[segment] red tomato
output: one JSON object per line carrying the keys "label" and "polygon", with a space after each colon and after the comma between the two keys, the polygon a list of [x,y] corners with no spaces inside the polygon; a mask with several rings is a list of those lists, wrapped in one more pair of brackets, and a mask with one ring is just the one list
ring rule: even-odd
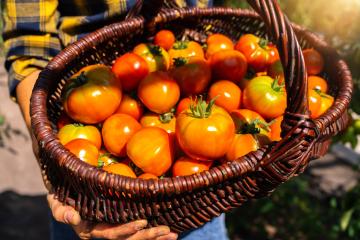
{"label": "red tomato", "polygon": [[189,109],[190,105],[192,101],[188,96],[187,98],[183,98],[178,104],[176,110],[176,116],[177,116],[182,112],[188,109]]}
{"label": "red tomato", "polygon": [[287,97],[285,88],[283,85],[279,85],[277,81],[267,76],[260,76],[262,77],[257,77],[250,81],[248,85],[245,89],[243,93],[243,101],[245,108],[255,111],[267,119],[273,119],[278,117],[284,114],[287,104]]}
{"label": "red tomato", "polygon": [[126,145],[129,140],[137,131],[141,129],[141,125],[132,117],[128,115],[124,114],[114,114],[104,122],[102,130],[102,134],[105,146],[108,151],[113,155],[122,157],[126,156]]}
{"label": "red tomato", "polygon": [[257,134],[262,135],[268,137],[270,137],[270,129],[268,124],[262,116],[256,112],[246,109],[240,109],[231,112],[231,116],[235,124],[236,131],[237,133],[246,134]]}
{"label": "red tomato", "polygon": [[227,50],[232,50],[234,49],[234,45],[231,39],[226,36],[222,34],[211,34],[207,39],[207,44],[206,57],[208,58],[213,54],[220,51]]}
{"label": "red tomato", "polygon": [[309,109],[311,113],[311,118],[316,119],[314,118],[318,118],[321,114],[320,115],[321,107],[321,101],[322,99],[320,93],[319,93],[314,90],[309,90],[308,94],[310,95],[308,97]]}
{"label": "red tomato", "polygon": [[237,51],[233,50],[226,50],[217,52],[211,56],[209,60],[213,75],[214,79],[219,80],[225,79],[230,80],[238,84],[244,77],[246,73],[247,69],[247,64],[245,56],[241,53]]}
{"label": "red tomato", "polygon": [[61,112],[60,116],[57,122],[57,126],[58,130],[65,126],[66,125],[74,123],[74,121],[65,113],[67,112],[62,111],[64,112]]}
{"label": "red tomato", "polygon": [[178,101],[180,97],[180,88],[176,82],[168,73],[164,72],[155,72],[149,74],[146,78],[142,80],[139,86],[138,91],[138,96],[147,108],[156,113],[161,114],[168,112],[175,106]]}
{"label": "red tomato", "polygon": [[318,90],[324,93],[326,93],[328,90],[328,85],[325,79],[322,78],[317,76],[309,76],[308,81],[308,86],[309,90]]}
{"label": "red tomato", "polygon": [[303,50],[304,59],[308,74],[311,75],[316,75],[322,72],[324,67],[324,60],[320,53],[314,49],[305,49],[307,50]]}
{"label": "red tomato", "polygon": [[169,69],[170,65],[170,60],[169,55],[166,51],[166,50],[161,47],[148,44],[141,43],[134,48],[133,52],[141,57],[147,62],[148,66],[150,72],[161,71],[165,71]]}
{"label": "red tomato", "polygon": [[79,72],[72,76],[64,88],[64,108],[67,114],[73,119],[79,122],[89,124],[95,124],[101,122],[113,114],[119,106],[121,101],[122,96],[121,83],[111,71],[111,69],[103,65],[92,65],[83,68]]}
{"label": "red tomato", "polygon": [[178,43],[177,41],[169,51],[170,61],[171,65],[173,65],[175,61],[175,59],[183,58],[184,59],[189,63],[196,60],[204,60],[204,52],[201,46],[201,45],[194,41],[179,41]]}
{"label": "red tomato", "polygon": [[152,113],[148,113],[143,116],[140,121],[142,127],[158,127],[163,129],[168,132],[168,133],[173,135],[175,134],[176,118],[171,113],[163,115],[154,114]]}
{"label": "red tomato", "polygon": [[195,95],[200,94],[204,92],[208,86],[211,80],[211,69],[207,62],[203,60],[195,60],[189,63],[179,64],[179,61],[177,61],[176,66],[172,71],[171,75],[177,82],[180,88],[182,95],[188,96],[191,95]]}
{"label": "red tomato", "polygon": [[270,140],[273,141],[280,141],[282,139],[281,136],[281,124],[283,120],[283,116],[281,116],[273,120],[271,126],[270,124],[271,131]]}
{"label": "red tomato", "polygon": [[327,94],[321,94],[321,107],[319,113],[320,116],[324,114],[333,104],[334,102],[334,98],[331,96]]}
{"label": "red tomato", "polygon": [[148,173],[145,173],[141,175],[137,178],[146,179],[158,179],[158,177],[152,174]]}
{"label": "red tomato", "polygon": [[171,31],[167,30],[161,30],[155,35],[154,40],[154,44],[159,46],[163,48],[168,51],[170,49],[171,49],[176,40],[175,36],[174,35]]}
{"label": "red tomato", "polygon": [[275,46],[267,43],[268,41],[260,38],[252,34],[246,34],[241,37],[235,47],[235,49],[243,53],[247,59],[248,65],[258,72],[261,71],[266,71],[267,67],[279,59],[279,54]]}
{"label": "red tomato", "polygon": [[60,141],[60,143],[64,145],[71,141],[75,139],[85,139],[91,142],[92,143],[99,149],[101,148],[102,142],[101,135],[99,131],[96,127],[92,126],[86,126],[79,124],[69,124],[60,129],[58,133],[58,137]]}
{"label": "red tomato", "polygon": [[181,157],[175,162],[173,166],[172,173],[174,177],[181,176],[193,175],[194,174],[209,170],[213,162],[211,161],[200,161],[186,157]]}
{"label": "red tomato", "polygon": [[226,159],[229,161],[234,161],[241,157],[242,157],[251,152],[256,151],[259,147],[259,145],[257,141],[252,134],[236,134],[235,138],[233,140],[227,153],[226,154]]}
{"label": "red tomato", "polygon": [[127,114],[131,116],[137,120],[139,120],[143,114],[144,109],[140,101],[138,101],[128,95],[124,95],[119,107],[116,112],[116,113],[120,113]]}
{"label": "red tomato", "polygon": [[136,176],[132,169],[128,166],[125,164],[121,163],[117,163],[115,164],[111,164],[107,166],[103,167],[103,170],[107,172],[111,173],[128,177],[132,178],[136,178]]}
{"label": "red tomato", "polygon": [[280,60],[279,60],[277,61],[276,61],[270,65],[268,71],[268,75],[274,79],[279,79],[279,84],[281,84],[285,83],[285,78],[282,64]]}
{"label": "red tomato", "polygon": [[171,144],[168,133],[164,130],[160,128],[156,127],[145,127],[140,130],[132,136],[127,145],[127,153],[128,157],[132,160],[134,164],[145,172],[153,174],[157,176],[163,175],[171,166],[173,159],[173,147]]}
{"label": "red tomato", "polygon": [[98,166],[98,163],[99,151],[97,147],[89,141],[84,139],[74,139],[63,146],[67,149],[81,160],[93,166]]}
{"label": "red tomato", "polygon": [[229,114],[222,108],[215,105],[213,100],[208,104],[204,101],[201,98],[196,105],[190,110],[184,111],[178,115],[176,125],[176,134],[178,142],[182,150],[189,156],[197,160],[202,160],[206,161],[218,159],[225,155],[235,135],[235,126]]}
{"label": "red tomato", "polygon": [[116,59],[112,67],[112,71],[121,82],[124,91],[129,92],[134,90],[138,88],[139,83],[143,78],[147,76],[149,72],[149,68],[146,61],[141,57],[133,53],[127,53]]}
{"label": "red tomato", "polygon": [[239,87],[231,81],[223,80],[215,83],[211,86],[208,95],[209,100],[211,99],[215,99],[216,97],[215,104],[223,108],[229,112],[240,108],[241,100],[241,91]]}

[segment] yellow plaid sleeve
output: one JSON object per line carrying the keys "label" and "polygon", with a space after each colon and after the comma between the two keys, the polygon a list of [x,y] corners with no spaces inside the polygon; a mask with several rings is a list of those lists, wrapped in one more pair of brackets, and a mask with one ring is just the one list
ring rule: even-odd
{"label": "yellow plaid sleeve", "polygon": [[57,0],[2,0],[2,15],[4,23],[3,31],[4,45],[6,58],[5,67],[9,74],[9,88],[11,96],[15,98],[15,92],[17,84],[23,79],[35,70],[44,68],[48,61],[62,49],[56,28],[59,16],[57,10],[58,3]]}

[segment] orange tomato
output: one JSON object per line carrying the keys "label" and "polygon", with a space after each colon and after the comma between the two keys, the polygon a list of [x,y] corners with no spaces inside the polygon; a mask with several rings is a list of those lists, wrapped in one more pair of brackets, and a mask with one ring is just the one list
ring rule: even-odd
{"label": "orange tomato", "polygon": [[163,48],[168,51],[169,50],[171,49],[176,40],[175,36],[174,35],[171,31],[167,30],[161,30],[155,35],[154,40],[154,44],[159,46]]}
{"label": "orange tomato", "polygon": [[271,131],[270,138],[271,141],[280,141],[282,139],[281,136],[281,124],[283,120],[283,116],[281,116],[273,120],[271,125],[270,126]]}
{"label": "orange tomato", "polygon": [[140,101],[138,101],[128,95],[124,95],[119,107],[116,111],[115,113],[120,113],[127,114],[131,116],[137,120],[139,120],[143,114],[144,109]]}
{"label": "orange tomato", "polygon": [[322,99],[320,93],[319,93],[314,90],[309,90],[308,95],[308,99],[309,109],[311,113],[311,118],[316,119],[314,118],[318,118],[321,114],[320,115],[321,105],[321,101]]}
{"label": "orange tomato", "polygon": [[166,50],[161,47],[142,43],[138,45],[133,49],[133,52],[141,57],[147,62],[149,69],[150,72],[161,71],[165,71],[169,69],[170,65],[170,60],[169,55],[166,51]]}
{"label": "orange tomato", "polygon": [[200,161],[186,157],[182,157],[175,161],[172,169],[172,173],[174,177],[181,176],[193,175],[194,174],[209,170],[213,162],[211,161]]}
{"label": "orange tomato", "polygon": [[141,125],[132,117],[128,115],[124,114],[114,114],[104,122],[102,130],[102,134],[105,146],[108,151],[113,155],[122,157],[126,156],[126,145],[129,140],[137,131],[141,129]]}
{"label": "orange tomato", "polygon": [[331,96],[327,94],[321,94],[321,107],[319,113],[320,116],[324,114],[333,104],[334,102],[334,98]]}
{"label": "orange tomato", "polygon": [[241,100],[241,90],[237,85],[230,81],[226,80],[222,80],[217,82],[216,82],[210,87],[208,95],[209,100],[214,99],[216,98],[215,103],[217,105],[223,108],[229,112],[240,108]]}
{"label": "orange tomato", "polygon": [[155,72],[149,74],[146,78],[141,81],[138,90],[138,96],[145,106],[152,111],[159,114],[162,114],[170,111],[172,107],[174,107],[178,101],[180,97],[180,88],[176,82],[168,73],[164,72]]}
{"label": "orange tomato", "polygon": [[232,142],[227,153],[226,154],[226,159],[229,161],[234,161],[241,157],[245,156],[247,154],[253,151],[256,151],[259,147],[259,145],[257,141],[252,134],[236,134],[235,137]]}
{"label": "orange tomato", "polygon": [[93,166],[98,166],[98,163],[99,151],[97,147],[89,141],[84,139],[74,139],[63,146],[67,149],[81,160]]}
{"label": "orange tomato", "polygon": [[95,124],[101,122],[113,114],[119,106],[122,98],[121,83],[112,72],[111,69],[104,65],[91,65],[81,69],[79,72],[72,76],[64,88],[64,94],[63,98],[64,102],[64,108],[67,114],[73,119],[79,122],[89,124]]}
{"label": "orange tomato", "polygon": [[128,177],[132,178],[136,178],[136,176],[132,169],[128,166],[126,164],[120,163],[114,163],[116,164],[111,164],[107,166],[104,166],[102,169],[107,172],[111,173]]}
{"label": "orange tomato", "polygon": [[85,139],[91,142],[92,143],[99,149],[101,148],[102,142],[101,135],[99,131],[96,127],[92,126],[86,126],[79,124],[69,124],[60,129],[58,133],[58,137],[60,141],[60,143],[64,145],[71,141],[75,139]]}
{"label": "orange tomato", "polygon": [[237,133],[248,134],[255,134],[255,133],[266,136],[266,137],[270,137],[270,130],[268,125],[264,118],[259,114],[256,112],[246,109],[238,109],[240,110],[235,110],[231,112],[231,116],[235,124],[236,131]]}
{"label": "orange tomato", "polygon": [[247,69],[247,62],[245,56],[241,53],[237,51],[233,50],[226,50],[224,51],[219,51],[212,55],[209,59],[210,65],[212,69],[213,77],[214,79],[219,80],[226,79],[238,83],[243,79],[246,73]]}
{"label": "orange tomato", "polygon": [[188,109],[189,109],[190,105],[192,101],[189,97],[185,98],[184,98],[180,100],[177,106],[176,111],[176,116],[177,116],[182,112]]}
{"label": "orange tomato", "polygon": [[171,66],[172,64],[173,66],[175,59],[183,58],[189,63],[196,60],[204,60],[204,52],[202,46],[198,43],[194,41],[179,41],[174,44],[172,48],[168,51],[169,53]]}
{"label": "orange tomato", "polygon": [[309,76],[308,79],[308,89],[311,90],[318,90],[324,93],[326,93],[328,90],[328,85],[325,79],[322,78],[317,76]]}
{"label": "orange tomato", "polygon": [[309,75],[316,75],[322,72],[324,67],[324,60],[322,56],[319,52],[314,49],[305,49],[307,50],[303,50],[303,52],[306,68]]}
{"label": "orange tomato", "polygon": [[213,54],[220,51],[227,50],[232,50],[234,49],[234,45],[231,39],[226,36],[222,34],[211,34],[207,39],[207,44],[206,57],[208,58]]}
{"label": "orange tomato", "polygon": [[141,175],[137,178],[146,179],[158,179],[158,177],[152,174],[148,173],[145,173]]}
{"label": "orange tomato", "polygon": [[208,104],[200,98],[196,107],[184,111],[178,115],[176,125],[176,136],[181,149],[189,156],[197,160],[202,160],[206,161],[218,159],[225,155],[228,150],[229,146],[233,139],[235,134],[235,126],[229,114],[222,108],[215,105],[213,100]]}
{"label": "orange tomato", "polygon": [[163,129],[170,134],[175,134],[176,118],[171,113],[163,115],[154,114],[152,113],[148,113],[143,116],[140,121],[142,127],[158,127]]}
{"label": "orange tomato", "polygon": [[145,172],[153,174],[157,176],[163,175],[171,166],[173,159],[173,147],[169,138],[170,138],[167,132],[161,128],[155,127],[145,127],[140,130],[132,136],[127,145],[127,153],[128,157],[132,160],[134,164]]}

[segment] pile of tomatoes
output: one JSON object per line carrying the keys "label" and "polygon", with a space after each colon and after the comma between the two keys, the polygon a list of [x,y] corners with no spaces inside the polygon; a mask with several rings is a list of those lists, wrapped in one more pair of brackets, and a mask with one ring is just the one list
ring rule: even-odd
{"label": "pile of tomatoes", "polygon": [[[283,70],[276,47],[271,43],[252,34],[243,35],[235,44],[228,36],[220,34],[211,34],[203,46],[194,41],[176,41],[174,34],[166,29],[157,33],[152,43],[141,43],[129,52],[116,59],[111,67],[99,64],[84,67],[69,79],[63,90],[63,111],[58,121],[58,137],[61,143],[81,160],[109,172],[135,178],[156,179],[160,177],[189,175],[207,170],[212,166],[228,161],[233,161],[273,141],[280,141],[281,123],[286,107],[286,93]],[[316,118],[323,114],[333,103],[333,97],[327,94],[328,88],[326,81],[318,75],[324,70],[324,59],[315,49],[305,49],[304,53],[309,79],[309,104],[312,118]]]}

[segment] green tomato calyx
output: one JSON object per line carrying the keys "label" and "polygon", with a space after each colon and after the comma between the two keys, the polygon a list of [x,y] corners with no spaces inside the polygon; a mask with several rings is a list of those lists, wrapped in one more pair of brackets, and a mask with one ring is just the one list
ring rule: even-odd
{"label": "green tomato calyx", "polygon": [[187,41],[177,41],[175,44],[174,42],[173,49],[178,50],[182,50],[188,48],[188,46],[189,42]]}
{"label": "green tomato calyx", "polygon": [[190,107],[190,115],[195,118],[207,118],[211,115],[213,107],[218,96],[210,100],[210,102],[208,103],[204,100],[202,95],[200,95],[199,99],[195,98],[195,100],[194,102],[192,98],[189,99],[191,100]]}
{"label": "green tomato calyx", "polygon": [[276,77],[273,81],[271,86],[274,91],[279,92],[283,90],[285,85],[286,84],[282,83],[280,85],[279,81],[280,83],[280,77]]}
{"label": "green tomato calyx", "polygon": [[188,61],[186,58],[180,57],[179,58],[175,58],[173,59],[173,63],[175,67],[180,67],[185,65],[189,62]]}
{"label": "green tomato calyx", "polygon": [[162,114],[160,114],[159,117],[160,122],[164,124],[168,123],[173,119],[175,115],[174,112],[175,114],[175,109],[174,108],[170,110],[172,111]]}

